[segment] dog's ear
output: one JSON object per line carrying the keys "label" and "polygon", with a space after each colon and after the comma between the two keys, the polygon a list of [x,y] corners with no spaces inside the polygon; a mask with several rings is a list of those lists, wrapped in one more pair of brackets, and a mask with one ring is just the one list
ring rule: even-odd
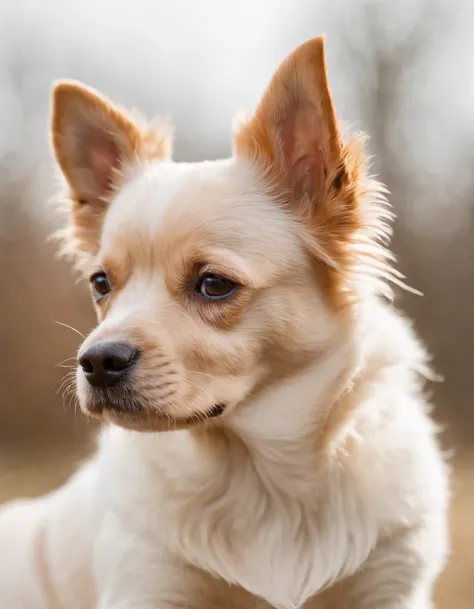
{"label": "dog's ear", "polygon": [[267,167],[279,172],[285,186],[295,192],[305,192],[311,197],[317,193],[333,168],[341,163],[342,142],[328,85],[323,38],[319,37],[302,44],[281,64],[270,83],[252,119],[245,125],[236,131],[235,147],[237,154],[247,154],[264,163]]}
{"label": "dog's ear", "polygon": [[121,168],[136,157],[140,147],[141,135],[140,130],[123,114],[97,93],[80,84],[71,82],[59,82],[53,90],[52,131],[52,143],[57,161],[73,192],[73,197],[83,204],[91,204],[103,202],[109,195],[119,177]]}
{"label": "dog's ear", "polygon": [[[273,193],[286,203],[304,219],[313,232],[324,225],[319,243],[328,261],[333,261],[335,266],[339,261],[333,259],[335,242],[346,238],[347,232],[354,228],[356,220],[354,189],[353,158],[348,158],[348,150],[344,147],[328,85],[323,38],[319,37],[302,44],[283,62],[273,77],[253,117],[235,130],[234,150],[237,157],[246,157],[263,169]],[[361,159],[357,157],[356,165]]]}
{"label": "dog's ear", "polygon": [[361,281],[365,282],[380,293],[391,296],[387,281],[400,284],[399,276],[390,266],[391,255],[385,247],[391,231],[387,223],[391,217],[384,194],[384,188],[367,174],[367,161],[364,148],[364,138],[360,135],[343,142],[328,85],[324,46],[324,39],[319,37],[302,44],[282,63],[270,83],[253,117],[248,122],[236,128],[234,147],[236,156],[250,161],[261,170],[268,190],[278,201],[296,214],[305,230],[300,233],[315,265],[318,278],[337,307],[342,306],[358,297]]}
{"label": "dog's ear", "polygon": [[120,186],[124,178],[127,166],[137,161],[153,158],[168,158],[171,153],[171,134],[168,128],[141,128],[125,114],[96,92],[77,82],[58,82],[53,89],[51,132],[53,149],[59,166],[69,186],[69,226],[60,233],[64,253],[70,254],[78,261],[96,253],[98,249],[104,214],[112,195]]}

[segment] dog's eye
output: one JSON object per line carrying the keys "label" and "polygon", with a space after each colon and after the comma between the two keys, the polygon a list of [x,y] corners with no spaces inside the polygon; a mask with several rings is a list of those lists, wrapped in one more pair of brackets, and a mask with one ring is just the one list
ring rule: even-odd
{"label": "dog's eye", "polygon": [[224,299],[234,293],[237,287],[236,283],[229,279],[212,273],[208,273],[201,276],[198,281],[196,287],[196,292],[207,300],[215,300]]}
{"label": "dog's eye", "polygon": [[94,300],[98,301],[110,291],[110,287],[109,282],[107,276],[105,272],[97,272],[91,276],[90,281],[92,289]]}

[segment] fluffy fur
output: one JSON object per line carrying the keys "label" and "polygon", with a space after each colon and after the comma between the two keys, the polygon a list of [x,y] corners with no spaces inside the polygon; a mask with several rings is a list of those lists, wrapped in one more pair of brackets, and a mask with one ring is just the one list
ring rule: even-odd
{"label": "fluffy fur", "polygon": [[[168,136],[150,134],[101,96],[77,83],[60,83],[55,87],[52,125],[53,147],[69,188],[69,227],[62,235],[64,246],[88,276],[99,270],[107,273],[112,291],[97,303],[99,323],[81,348],[106,340],[132,343],[142,353],[126,382],[117,390],[92,389],[79,367],[76,385],[82,410],[107,421],[97,454],[64,488],[41,500],[4,507],[0,521],[0,547],[9,549],[8,565],[0,571],[0,605],[12,609],[123,609],[256,607],[339,609],[430,609],[433,584],[446,558],[447,474],[422,392],[422,377],[427,371],[426,355],[406,322],[385,300],[389,281],[398,281],[386,249],[388,212],[381,188],[369,178],[360,142],[342,139],[328,88],[322,38],[304,43],[280,66],[252,119],[237,128],[233,159],[197,164],[173,164]],[[208,271],[229,278],[239,286],[230,298],[207,303],[195,290],[196,279]],[[209,417],[216,404],[226,405],[220,417]]]}

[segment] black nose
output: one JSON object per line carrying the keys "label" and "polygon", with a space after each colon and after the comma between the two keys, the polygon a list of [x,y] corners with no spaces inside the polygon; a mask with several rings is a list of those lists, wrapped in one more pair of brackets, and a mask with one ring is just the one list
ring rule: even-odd
{"label": "black nose", "polygon": [[111,342],[99,342],[87,348],[79,354],[78,361],[84,372],[85,377],[92,386],[102,388],[111,387],[117,384],[127,370],[129,370],[136,360],[138,355],[138,350],[125,343]]}

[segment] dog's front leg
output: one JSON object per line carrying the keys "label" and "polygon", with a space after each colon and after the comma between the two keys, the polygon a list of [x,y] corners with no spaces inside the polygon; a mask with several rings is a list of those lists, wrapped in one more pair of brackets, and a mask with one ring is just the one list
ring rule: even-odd
{"label": "dog's front leg", "polygon": [[255,598],[247,592],[186,563],[184,559],[169,551],[153,531],[145,532],[131,527],[131,523],[110,515],[105,520],[96,544],[94,567],[99,602],[97,609],[255,609],[261,609],[262,603],[258,604]]}
{"label": "dog's front leg", "polygon": [[94,560],[94,569],[98,594],[98,609],[175,609],[181,607],[194,608],[195,579],[190,568],[185,566],[184,562],[167,550],[152,531],[143,531],[133,527],[133,518],[128,522],[111,514],[105,518],[96,544]]}
{"label": "dog's front leg", "polygon": [[158,557],[156,552],[150,553],[145,553],[137,546],[135,555],[121,556],[114,564],[113,568],[105,570],[98,574],[99,603],[97,609],[158,609],[201,608],[195,601],[197,594],[195,578],[184,565],[170,555],[163,553]]}

